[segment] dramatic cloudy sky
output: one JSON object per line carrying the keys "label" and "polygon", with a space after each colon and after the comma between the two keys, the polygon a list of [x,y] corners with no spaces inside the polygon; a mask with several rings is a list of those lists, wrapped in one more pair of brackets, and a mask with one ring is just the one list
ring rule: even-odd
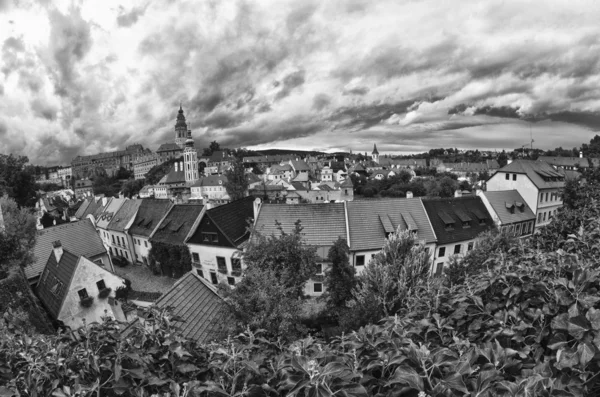
{"label": "dramatic cloudy sky", "polygon": [[530,130],[538,148],[573,147],[590,140],[600,128],[600,2],[593,0],[496,1],[354,0],[334,1],[286,0],[254,1],[220,0],[59,1],[53,0],[0,0],[0,152],[26,154],[36,164],[64,164],[76,155],[119,149],[136,142],[155,150],[161,142],[172,141],[177,108],[181,100],[196,141],[201,147],[214,139],[227,147],[371,150],[374,141],[382,153],[414,152],[439,147],[495,149],[520,147],[529,143]]}

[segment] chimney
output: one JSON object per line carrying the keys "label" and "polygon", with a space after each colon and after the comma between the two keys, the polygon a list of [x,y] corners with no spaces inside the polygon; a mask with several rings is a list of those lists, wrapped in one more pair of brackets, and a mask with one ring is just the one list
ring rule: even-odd
{"label": "chimney", "polygon": [[462,197],[462,193],[460,189],[457,189],[454,193],[454,197]]}
{"label": "chimney", "polygon": [[406,194],[406,198],[411,198],[412,200],[413,196],[413,192],[411,191],[407,191]]}
{"label": "chimney", "polygon": [[507,165],[512,163],[513,160],[512,159],[508,159],[507,161]]}
{"label": "chimney", "polygon": [[583,153],[581,150],[579,153],[579,158],[583,158]]}
{"label": "chimney", "polygon": [[105,196],[106,197],[102,197],[102,205],[104,208],[107,204],[107,200],[109,199]]}
{"label": "chimney", "polygon": [[57,263],[61,261],[60,260],[63,254],[63,248],[60,240],[59,240],[52,242],[53,248],[53,250]]}
{"label": "chimney", "polygon": [[261,206],[261,200],[260,198],[256,198],[253,203],[253,210],[254,220],[256,220],[258,216]]}

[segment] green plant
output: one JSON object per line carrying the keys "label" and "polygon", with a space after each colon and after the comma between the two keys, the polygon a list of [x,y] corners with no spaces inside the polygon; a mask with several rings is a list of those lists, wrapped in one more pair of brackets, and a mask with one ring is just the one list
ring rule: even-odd
{"label": "green plant", "polygon": [[103,299],[107,298],[110,294],[112,290],[111,288],[107,287],[108,288],[103,288],[103,289],[99,291],[98,297],[99,299]]}
{"label": "green plant", "polygon": [[92,306],[94,299],[92,296],[88,296],[86,297],[81,299],[80,301],[80,305],[85,308],[88,308]]}

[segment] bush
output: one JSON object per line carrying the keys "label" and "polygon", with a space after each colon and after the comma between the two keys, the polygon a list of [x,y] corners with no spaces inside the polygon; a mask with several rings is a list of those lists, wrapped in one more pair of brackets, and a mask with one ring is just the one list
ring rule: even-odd
{"label": "bush", "polygon": [[100,289],[98,296],[99,299],[103,299],[107,298],[110,294],[112,290],[111,288],[105,288],[101,290]]}
{"label": "bush", "polygon": [[80,304],[82,306],[85,308],[88,308],[92,306],[94,299],[92,296],[88,296],[86,297],[81,299]]}

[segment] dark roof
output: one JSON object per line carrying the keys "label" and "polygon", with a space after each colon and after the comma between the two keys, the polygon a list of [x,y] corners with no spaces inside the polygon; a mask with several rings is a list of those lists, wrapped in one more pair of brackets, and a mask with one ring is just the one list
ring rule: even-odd
{"label": "dark roof", "polygon": [[[63,248],[63,253],[58,264],[52,248],[48,252],[49,257],[44,267],[49,271],[43,283],[38,284],[37,289],[37,293],[41,301],[55,320],[57,319],[65,297],[68,293],[72,277],[75,272],[79,260],[79,256],[73,254]],[[52,292],[57,287],[55,279],[62,283],[62,288],[59,288],[57,295]]]}
{"label": "dark roof", "polygon": [[408,199],[404,198],[387,198],[385,199],[378,199],[354,201],[347,202],[349,230],[350,234],[350,247],[353,251],[381,249],[388,232],[395,231],[399,227],[403,230],[417,230],[417,239],[430,243],[436,241],[436,237],[430,224],[424,208],[419,198]]}
{"label": "dark roof", "polygon": [[75,218],[79,219],[83,218],[83,216],[85,213],[88,207],[93,199],[85,199],[81,204],[75,213]]}
{"label": "dark roof", "polygon": [[539,156],[537,161],[543,161],[551,165],[559,167],[573,167],[578,166],[582,168],[588,168],[589,164],[588,159],[584,157],[563,157],[543,156]]}
{"label": "dark roof", "polygon": [[174,324],[181,329],[183,336],[201,343],[207,343],[219,337],[229,317],[227,304],[205,280],[193,272],[189,272],[176,282],[174,286],[160,297],[155,305],[160,308],[171,307],[171,315],[181,317],[184,322]]}
{"label": "dark roof", "polygon": [[107,206],[96,216],[96,227],[99,228],[106,229],[109,223],[114,219],[116,214],[120,209],[125,202],[130,200],[122,198],[113,198],[107,202]]}
{"label": "dark roof", "polygon": [[88,258],[107,253],[101,239],[92,223],[89,219],[84,219],[79,221],[67,223],[60,225],[40,230],[37,233],[37,237],[33,251],[34,255],[34,262],[30,265],[26,266],[24,270],[28,279],[36,277],[42,272],[52,250],[52,242],[60,240],[64,249],[68,250],[77,256],[83,256]]}
{"label": "dark roof", "polygon": [[86,215],[94,215],[97,209],[101,207],[102,205],[102,199],[90,198],[90,202],[81,215],[80,220],[88,216]]}
{"label": "dark roof", "polygon": [[161,242],[179,245],[184,244],[187,236],[202,210],[204,206],[196,204],[181,204],[177,205],[174,205],[155,231],[151,238],[151,242]]}
{"label": "dark roof", "polygon": [[160,221],[167,213],[173,205],[169,200],[149,199],[142,199],[142,203],[140,205],[136,216],[129,230],[129,234],[134,235],[149,237]]}
{"label": "dark roof", "polygon": [[156,151],[157,153],[167,151],[171,151],[178,150],[182,151],[183,149],[176,144],[174,143],[163,143],[165,144],[161,144],[159,148]]}
{"label": "dark roof", "polygon": [[[205,216],[211,219],[214,225],[228,238],[232,245],[236,246],[244,242],[249,237],[247,220],[253,217],[253,208],[254,198],[250,196],[206,211]],[[187,242],[194,243],[201,243],[200,231],[199,227],[190,238]]]}
{"label": "dark roof", "polygon": [[185,175],[184,171],[182,167],[178,166],[177,167],[173,166],[169,172],[169,173],[164,176],[159,182],[159,184],[168,184],[181,183],[185,183]]}
{"label": "dark roof", "polygon": [[529,178],[539,189],[552,188],[560,188],[564,187],[564,176],[547,163],[542,161],[524,160],[519,160],[513,161],[502,168],[498,172],[526,174]]}
{"label": "dark roof", "polygon": [[[507,190],[503,191],[487,191],[482,193],[485,197],[503,225],[522,221],[535,220],[535,215],[531,209],[517,190]],[[519,207],[518,204],[522,204],[523,213]],[[513,209],[512,214],[510,207],[512,205],[516,206]]]}
{"label": "dark roof", "polygon": [[128,224],[135,215],[142,201],[141,199],[129,199],[131,200],[126,200],[120,208],[116,213],[108,225],[106,230],[111,230],[123,232]]}
{"label": "dark roof", "polygon": [[346,239],[346,223],[344,203],[328,203],[326,204],[301,204],[291,205],[263,204],[260,210],[255,226],[257,231],[267,236],[272,235],[278,236],[280,232],[275,222],[279,222],[284,232],[289,233],[293,231],[295,226],[295,222],[301,220],[303,239],[306,244],[317,246],[330,246],[340,237]]}
{"label": "dark roof", "polygon": [[[474,196],[468,196],[464,197],[440,198],[423,198],[422,201],[430,221],[437,237],[437,244],[445,244],[473,239],[483,232],[493,228],[493,221],[480,197]],[[463,226],[461,218],[465,216],[470,218],[468,227]],[[484,225],[479,224],[479,218],[484,218]],[[452,223],[451,229],[446,227],[448,223]]]}

